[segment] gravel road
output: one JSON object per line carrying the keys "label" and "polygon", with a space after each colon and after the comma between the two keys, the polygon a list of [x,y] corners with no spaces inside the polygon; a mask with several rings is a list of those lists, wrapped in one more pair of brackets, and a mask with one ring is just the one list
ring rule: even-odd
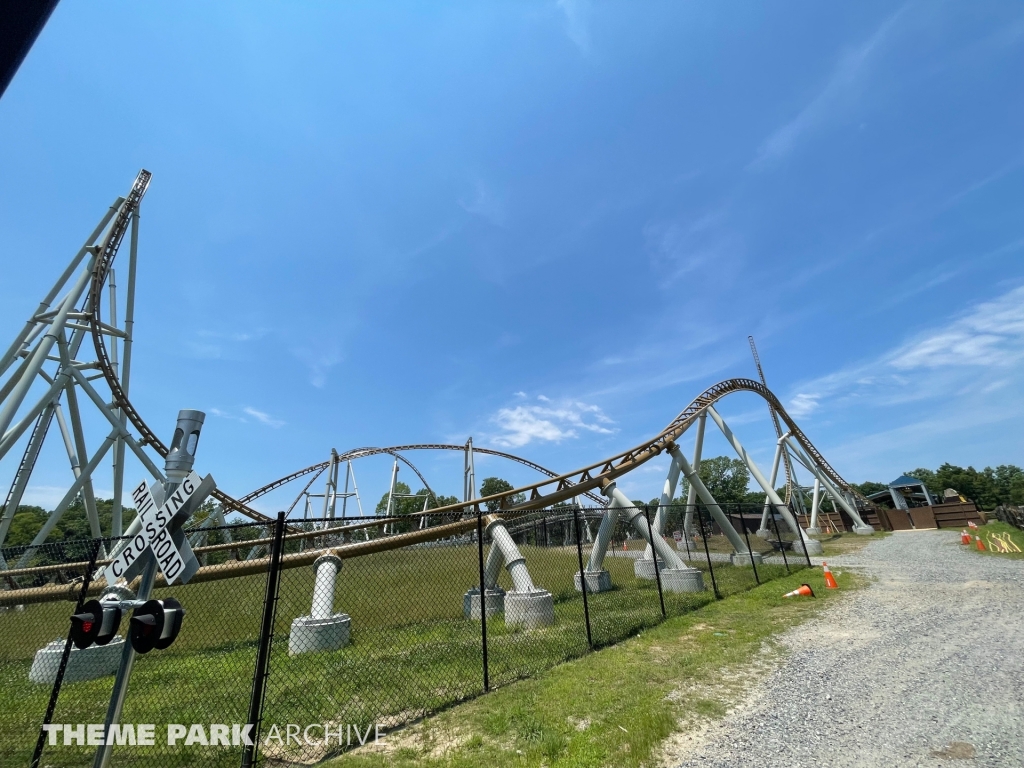
{"label": "gravel road", "polygon": [[977,555],[963,550],[956,531],[909,531],[876,540],[859,552],[828,561],[835,571],[855,567],[876,579],[870,587],[850,595],[819,616],[780,637],[789,654],[747,700],[699,736],[673,750],[679,767],[776,766],[799,768],[987,766],[1024,767],[1024,561]]}

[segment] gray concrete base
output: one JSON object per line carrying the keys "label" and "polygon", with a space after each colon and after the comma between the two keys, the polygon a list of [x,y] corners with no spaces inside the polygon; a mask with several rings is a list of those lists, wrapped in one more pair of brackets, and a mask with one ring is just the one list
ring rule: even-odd
{"label": "gray concrete base", "polygon": [[[63,682],[68,683],[95,679],[116,674],[124,645],[124,638],[116,635],[111,642],[105,646],[95,645],[85,649],[79,649],[72,645]],[[34,683],[52,685],[56,678],[65,643],[65,639],[56,639],[36,652],[29,674],[29,680]]]}
{"label": "gray concrete base", "polygon": [[298,617],[292,621],[289,639],[289,655],[298,655],[303,653],[338,650],[349,643],[350,636],[351,620],[348,614],[340,613],[324,618],[314,618],[310,616]]}
{"label": "gray concrete base", "polygon": [[768,529],[758,529],[755,535],[760,538],[767,540],[771,537],[771,531]]}
{"label": "gray concrete base", "polygon": [[[650,580],[656,579],[655,571],[654,560],[649,558],[638,558],[634,563],[634,571],[636,578]],[[664,570],[665,566],[663,560],[659,558],[657,564],[658,570]]]}
{"label": "gray concrete base", "polygon": [[822,531],[821,527],[809,527],[805,529],[808,535],[821,535]]}
{"label": "gray concrete base", "polygon": [[[480,588],[474,587],[465,592],[463,606],[465,619],[480,620],[481,616],[480,609]],[[492,589],[487,589],[485,597],[486,613],[487,617],[503,613],[504,607],[505,591],[499,587]]]}
{"label": "gray concrete base", "polygon": [[[818,541],[813,539],[806,540],[806,551],[808,556],[815,556],[823,554],[822,544]],[[804,547],[799,541],[795,541],[793,547],[794,551],[801,555],[804,553]]]}
{"label": "gray concrete base", "polygon": [[705,590],[702,571],[694,568],[687,568],[683,569],[665,569],[659,571],[662,591],[675,593],[684,592],[700,592]]}
{"label": "gray concrete base", "polygon": [[685,537],[679,541],[675,542],[676,548],[677,550],[686,552],[688,551],[692,552],[701,549],[702,545],[700,545],[691,538],[689,540]]}
{"label": "gray concrete base", "polygon": [[748,552],[730,553],[730,562],[733,566],[750,567],[752,559],[755,565],[760,565],[763,561],[762,555],[757,552],[750,553]]}
{"label": "gray concrete base", "polygon": [[519,592],[514,590],[507,593],[505,597],[505,618],[506,626],[512,627],[517,626],[529,629],[539,628],[549,626],[554,623],[554,617],[553,598],[550,592],[543,590],[536,590],[532,592]]}
{"label": "gray concrete base", "polygon": [[[610,573],[606,570],[598,571],[586,571],[585,574],[588,593],[596,593],[610,591],[613,587],[610,576]],[[574,576],[575,587],[577,591],[582,592],[580,573],[577,571]]]}
{"label": "gray concrete base", "polygon": [[873,527],[869,525],[864,526],[854,526],[854,533],[858,535],[871,535],[876,531]]}

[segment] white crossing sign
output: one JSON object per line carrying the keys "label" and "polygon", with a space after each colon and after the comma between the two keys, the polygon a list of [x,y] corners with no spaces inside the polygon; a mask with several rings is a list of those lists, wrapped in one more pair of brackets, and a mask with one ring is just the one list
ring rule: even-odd
{"label": "white crossing sign", "polygon": [[678,530],[677,530],[673,532],[673,537],[676,542],[681,542],[682,540],[682,532]]}
{"label": "white crossing sign", "polygon": [[[212,477],[206,482],[193,470],[159,508],[146,481],[142,481],[131,493],[136,508],[141,526],[138,532],[123,548],[107,567],[104,572],[108,584],[113,584],[120,578],[124,577],[136,562],[148,552],[152,552],[167,583],[171,584],[187,570],[187,563],[172,538],[173,529],[171,525],[177,515],[188,506],[186,513],[190,513],[194,505],[187,504],[194,496],[200,503],[213,489]],[[195,560],[189,547],[187,555],[190,560]],[[202,498],[197,497],[198,490]]]}

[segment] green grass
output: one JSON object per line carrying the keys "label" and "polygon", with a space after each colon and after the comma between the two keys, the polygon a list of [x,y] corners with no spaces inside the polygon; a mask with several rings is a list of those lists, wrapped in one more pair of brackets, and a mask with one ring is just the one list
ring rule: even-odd
{"label": "green grass", "polygon": [[[385,552],[345,561],[337,585],[335,608],[352,616],[352,644],[337,652],[289,657],[287,636],[292,619],[309,613],[314,573],[310,566],[283,572],[265,715],[266,723],[381,723],[388,728],[411,722],[482,693],[481,624],[462,618],[463,593],[478,580],[477,550],[469,545]],[[121,722],[156,723],[159,738],[166,723],[245,723],[265,585],[263,575],[160,589],[156,597],[175,595],[187,609],[181,634],[172,648],[137,658]],[[572,585],[578,565],[576,548],[523,548],[533,580],[555,596],[555,626],[530,632],[506,627],[500,616],[487,622],[491,688],[502,687],[588,653],[582,598]],[[23,611],[0,611],[0,684],[5,706],[0,714],[0,767],[27,763],[51,689],[28,682],[28,671],[37,648],[64,634],[72,602],[27,605]],[[618,588],[589,598],[594,645],[599,648],[647,630],[663,621],[655,582],[635,579],[632,558],[610,555],[604,562]],[[112,682],[112,677],[64,686],[53,722],[102,723]],[[238,765],[238,749],[172,748],[116,748],[118,765],[149,765],[158,755],[162,765]],[[736,595],[755,587],[752,570],[714,563],[715,576],[721,595]],[[668,616],[690,613],[714,601],[709,573],[704,576],[709,590],[698,594],[664,594]],[[59,746],[46,748],[49,761],[67,767],[90,764],[92,749]],[[786,576],[783,565],[758,566],[761,581]],[[560,742],[548,741],[546,749],[554,751]]]}
{"label": "green grass", "polygon": [[1024,550],[1024,531],[1005,523],[998,521],[992,521],[983,526],[976,532],[972,530],[972,534],[979,534],[986,547],[986,552],[978,551],[972,537],[971,551],[981,555],[986,555],[1014,559],[1024,559],[1024,553],[1011,552],[1007,553],[998,551],[994,547],[996,535],[1003,537],[1007,536],[1019,549]]}
{"label": "green grass", "polygon": [[[807,570],[670,619],[625,642],[559,666],[539,678],[521,681],[388,736],[379,747],[354,750],[329,762],[331,768],[414,768],[481,768],[485,766],[549,766],[553,768],[578,768],[652,765],[664,741],[674,733],[722,715],[758,674],[751,662],[771,649],[771,639],[779,632],[810,617],[838,595],[825,589],[820,570]],[[782,595],[804,581],[811,583],[819,599],[783,600]],[[841,590],[857,587],[865,581],[848,570],[839,576]]]}

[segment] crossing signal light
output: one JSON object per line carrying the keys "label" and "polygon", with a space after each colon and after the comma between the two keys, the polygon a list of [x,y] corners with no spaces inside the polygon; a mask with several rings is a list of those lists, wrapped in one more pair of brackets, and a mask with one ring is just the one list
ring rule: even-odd
{"label": "crossing signal light", "polygon": [[94,644],[101,645],[107,645],[117,633],[123,613],[117,603],[104,603],[97,600],[90,600],[84,604],[80,613],[72,615],[71,639],[74,645],[80,649],[85,649]]}
{"label": "crossing signal light", "polygon": [[163,600],[150,600],[136,608],[130,622],[130,643],[137,653],[144,654],[155,648],[161,650],[170,646],[178,635],[185,612],[180,603],[171,596]]}

